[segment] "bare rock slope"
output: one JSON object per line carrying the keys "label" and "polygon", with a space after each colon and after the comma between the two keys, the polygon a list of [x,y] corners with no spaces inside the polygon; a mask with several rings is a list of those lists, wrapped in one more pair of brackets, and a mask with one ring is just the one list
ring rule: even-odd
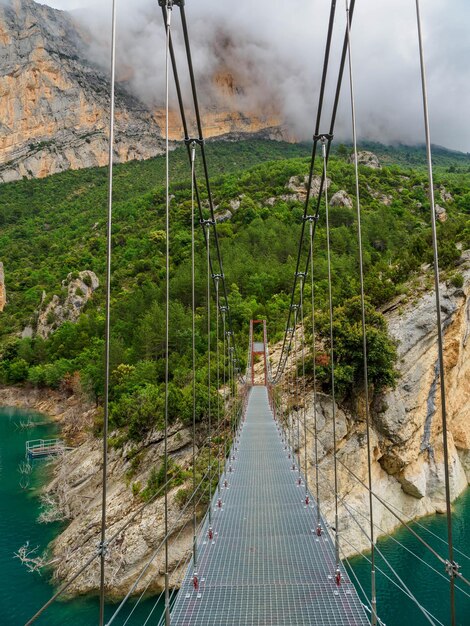
{"label": "bare rock slope", "polygon": [[[8,0],[0,4],[0,92],[2,96],[2,118],[0,126],[0,181],[7,182],[25,177],[40,177],[68,169],[104,165],[107,160],[107,142],[109,118],[109,89],[108,78],[100,68],[93,66],[86,56],[87,41],[68,14],[28,0]],[[134,97],[118,86],[116,98],[116,133],[115,156],[118,161],[147,158],[161,152],[162,142],[160,128],[148,110]]]}

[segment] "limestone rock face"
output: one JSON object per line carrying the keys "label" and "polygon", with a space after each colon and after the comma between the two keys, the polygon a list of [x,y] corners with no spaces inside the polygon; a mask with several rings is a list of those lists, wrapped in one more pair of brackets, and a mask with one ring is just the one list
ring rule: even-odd
{"label": "limestone rock face", "polygon": [[335,207],[340,206],[348,208],[353,208],[353,203],[349,195],[344,190],[340,190],[332,196],[330,202],[330,206]]}
{"label": "limestone rock face", "polygon": [[[138,449],[127,443],[122,450],[110,450],[107,512],[109,537],[130,521],[129,527],[110,545],[108,553],[108,587],[115,598],[123,596],[164,537],[164,498],[160,497],[149,503],[141,513],[134,515],[143,504],[138,494],[147,484],[152,468],[159,468],[163,461],[164,445],[163,432],[152,431]],[[54,543],[53,551],[59,562],[55,570],[56,579],[69,580],[77,570],[95,551],[101,516],[101,491],[102,453],[99,441],[91,439],[61,459],[56,467],[54,478],[47,490],[56,503],[59,514],[71,523]],[[180,486],[169,489],[169,523],[174,531],[171,539],[170,566],[172,584],[177,584],[192,549],[192,505],[184,511],[175,498]],[[168,450],[173,461],[183,468],[190,467],[192,460],[192,447],[191,430],[176,422],[169,430]],[[149,592],[160,591],[164,585],[164,551],[160,551],[146,575],[139,583],[136,593],[143,591],[149,582]],[[74,594],[90,593],[99,588],[99,563],[95,562],[86,572],[75,581],[70,591]],[[198,508],[198,518],[204,513],[204,508]],[[63,558],[69,554],[75,554],[73,559]]]}
{"label": "limestone rock face", "polygon": [[[107,164],[109,109],[109,83],[105,73],[86,59],[87,46],[85,37],[67,14],[29,0],[10,0],[0,3],[0,90],[2,97],[2,118],[0,128],[0,181],[7,182],[25,177],[41,177],[68,169]],[[135,98],[118,85],[116,97],[116,132],[115,161],[146,158],[162,152],[161,132],[151,113]]]}
{"label": "limestone rock face", "polygon": [[[280,196],[280,199],[286,201],[298,201],[302,202],[305,200],[307,193],[309,177],[292,176],[289,180],[285,188],[292,193]],[[312,178],[311,193],[311,197],[317,196],[320,190],[321,184],[321,176],[317,175]],[[329,188],[331,184],[331,179],[327,178],[326,183],[327,188]],[[273,204],[272,199],[268,199],[266,204]]]}
{"label": "limestone rock face", "polygon": [[0,312],[2,312],[5,306],[6,302],[6,291],[4,273],[4,267],[2,262],[0,262]]}
{"label": "limestone rock face", "polygon": [[86,270],[79,273],[75,278],[73,274],[68,275],[66,280],[62,281],[62,286],[65,293],[62,301],[57,294],[53,296],[51,300],[40,312],[38,318],[36,331],[37,335],[43,338],[47,338],[50,334],[66,321],[76,322],[89,299],[91,298],[94,292],[99,286],[99,281],[96,275],[92,271]]}
{"label": "limestone rock face", "polygon": [[[88,56],[93,35],[73,20],[73,15],[30,0],[3,0],[0,4],[0,90],[2,105],[0,125],[0,182],[9,182],[23,178],[42,177],[66,170],[106,165],[108,161],[108,136],[110,99],[109,70],[97,66]],[[164,152],[163,130],[165,122],[165,111],[150,108],[129,91],[129,83],[117,77],[116,96],[114,161],[122,162],[149,158]],[[273,139],[289,139],[276,113],[250,114],[231,111],[222,97],[220,105],[209,107],[203,119],[206,138],[224,136],[232,139],[249,133]],[[230,90],[237,91],[229,74],[214,77],[215,86],[230,100]],[[183,137],[178,112],[172,111],[170,119],[170,139],[182,141]]]}
{"label": "limestone rock face", "polygon": [[444,222],[447,220],[447,213],[446,209],[438,204],[435,204],[435,210],[436,216],[439,221]]}
{"label": "limestone rock face", "polygon": [[[367,167],[374,169],[381,169],[381,166],[378,157],[373,153],[369,151],[358,151],[358,163]],[[354,162],[354,155],[349,156],[349,162],[352,163]]]}
{"label": "limestone rock face", "polygon": [[[371,435],[373,490],[407,519],[445,510],[444,472],[436,325],[435,298],[433,293],[425,293],[414,301],[388,307],[386,313],[390,333],[397,343],[400,378],[396,388],[385,395],[383,406],[374,408]],[[448,422],[451,498],[455,499],[470,483],[470,339],[470,261],[468,253],[463,253],[461,271],[464,277],[464,289],[456,289],[450,284],[440,284],[441,310],[445,344],[445,376]],[[358,408],[355,413],[336,406],[337,466],[340,493],[348,496],[339,506],[340,534],[345,538],[342,547],[346,554],[367,548],[367,542],[352,517],[368,525],[367,452],[365,425]],[[308,468],[309,486],[315,486],[314,427],[314,414],[317,419],[321,509],[330,525],[334,525],[334,476],[331,398],[317,393],[317,406],[314,412],[313,392],[306,397]],[[374,501],[374,521],[387,533],[398,526],[397,518],[378,502]],[[271,350],[272,366],[274,370],[279,360],[280,348]],[[301,428],[300,454],[303,468],[304,439]],[[296,419],[295,410],[291,415]]]}

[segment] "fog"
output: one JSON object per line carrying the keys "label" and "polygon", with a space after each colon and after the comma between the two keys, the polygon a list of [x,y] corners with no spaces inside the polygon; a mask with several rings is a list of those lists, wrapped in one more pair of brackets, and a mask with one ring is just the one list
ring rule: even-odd
{"label": "fog", "polygon": [[[195,68],[202,108],[229,106],[225,92],[214,87],[214,78],[229,70],[238,88],[234,107],[244,113],[278,111],[289,128],[300,139],[311,137],[314,128],[320,76],[330,3],[325,0],[236,0],[188,0],[186,8]],[[424,137],[415,6],[414,0],[357,0],[352,37],[359,138],[384,142],[423,143]],[[429,91],[432,138],[434,143],[470,152],[470,63],[470,1],[454,0],[450,11],[448,0],[421,1]],[[133,91],[150,106],[161,106],[164,95],[164,29],[158,0],[118,0],[118,38],[117,42],[119,77],[128,79]],[[104,67],[109,67],[109,39],[111,0],[96,0],[88,6],[85,0],[49,0],[46,4],[63,9],[74,9],[73,15],[91,31],[94,43],[90,46],[90,56]],[[339,0],[322,132],[327,130],[345,24],[345,1]],[[350,138],[349,84],[345,79],[336,131],[337,139],[346,140]],[[179,10],[175,8],[172,29],[185,93],[189,104],[188,80],[184,61]]]}

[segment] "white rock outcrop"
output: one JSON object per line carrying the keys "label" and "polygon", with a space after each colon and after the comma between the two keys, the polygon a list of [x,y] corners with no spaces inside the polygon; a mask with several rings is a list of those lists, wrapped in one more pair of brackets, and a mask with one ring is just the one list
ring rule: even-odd
{"label": "white rock outcrop", "polygon": [[[359,151],[357,157],[358,155],[358,161],[359,165],[363,165],[372,169],[381,169],[380,161],[377,156],[373,153],[369,151]],[[354,155],[351,155],[348,160],[350,163],[354,163]]]}
{"label": "white rock outcrop", "polygon": [[352,200],[346,191],[340,190],[333,195],[330,201],[330,206],[335,207],[340,207],[353,208],[353,204]]}
{"label": "white rock outcrop", "polygon": [[[66,292],[62,301],[57,295],[54,295],[49,303],[40,310],[37,321],[36,332],[39,337],[46,338],[66,321],[75,322],[77,321],[86,304],[90,299],[95,291],[99,286],[99,281],[95,273],[89,270],[80,272],[74,278],[74,274],[70,273],[62,283],[63,290]],[[43,302],[45,297],[43,293]]]}

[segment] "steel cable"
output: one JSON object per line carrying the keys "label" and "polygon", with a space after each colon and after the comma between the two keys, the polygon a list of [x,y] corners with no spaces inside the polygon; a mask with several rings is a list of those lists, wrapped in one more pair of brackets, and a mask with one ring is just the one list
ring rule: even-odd
{"label": "steel cable", "polygon": [[455,607],[455,577],[458,573],[458,567],[454,560],[452,528],[452,519],[450,485],[446,398],[443,332],[441,318],[441,308],[439,286],[439,259],[437,237],[435,203],[429,115],[424,52],[421,21],[419,0],[416,0],[416,11],[421,78],[427,161],[429,184],[429,197],[431,216],[431,223],[433,256],[436,318],[438,353],[442,428],[444,463],[445,491],[449,562],[450,584],[450,600],[451,626],[455,626],[456,622]]}
{"label": "steel cable", "polygon": [[377,622],[375,568],[375,552],[372,483],[372,465],[370,423],[369,379],[368,374],[368,351],[366,321],[363,253],[359,177],[356,120],[356,112],[352,55],[351,28],[349,12],[349,0],[345,0],[346,8],[346,20],[348,59],[350,90],[351,116],[352,126],[355,182],[357,230],[358,242],[361,312],[361,328],[362,332],[364,380],[364,395],[366,427],[366,438],[368,469],[369,496],[370,534],[371,564],[371,582],[372,626],[376,626]]}

